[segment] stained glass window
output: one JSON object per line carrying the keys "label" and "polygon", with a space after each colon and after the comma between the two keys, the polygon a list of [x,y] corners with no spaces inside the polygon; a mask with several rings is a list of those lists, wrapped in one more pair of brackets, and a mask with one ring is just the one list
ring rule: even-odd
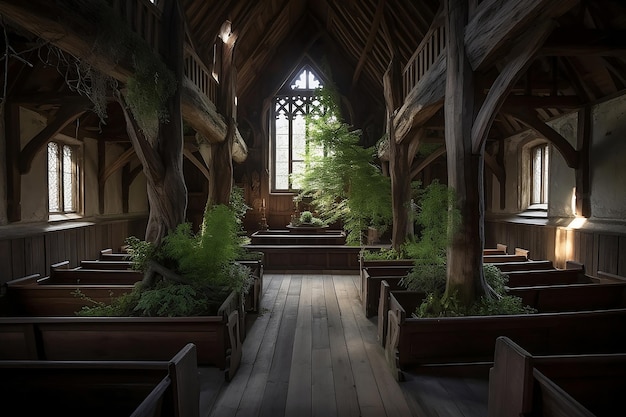
{"label": "stained glass window", "polygon": [[272,112],[272,191],[289,191],[298,189],[299,185],[293,175],[302,172],[304,168],[304,162],[307,154],[321,152],[321,150],[313,149],[307,138],[307,116],[314,108],[320,104],[315,94],[315,90],[323,86],[319,78],[309,67],[304,67],[294,78],[286,90],[274,98]]}

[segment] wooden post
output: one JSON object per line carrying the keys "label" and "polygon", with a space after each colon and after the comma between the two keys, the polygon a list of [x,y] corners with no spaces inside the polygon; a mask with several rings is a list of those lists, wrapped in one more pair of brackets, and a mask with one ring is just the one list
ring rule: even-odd
{"label": "wooden post", "polygon": [[586,106],[578,112],[578,152],[579,156],[578,160],[579,164],[575,171],[576,189],[575,193],[576,203],[576,214],[580,216],[591,217],[590,188],[590,161],[591,127],[592,119],[590,106]]}
{"label": "wooden post", "polygon": [[20,125],[19,106],[14,104],[9,105],[5,104],[5,109],[4,120],[6,141],[7,187],[7,218],[8,222],[16,222],[21,220],[21,175],[18,164],[20,152]]}
{"label": "wooden post", "polygon": [[223,41],[222,54],[222,77],[220,89],[218,108],[225,117],[227,128],[226,137],[222,142],[212,145],[212,155],[213,165],[209,168],[213,181],[209,181],[209,195],[207,206],[215,204],[229,204],[233,181],[232,149],[236,130],[236,110],[235,97],[236,73],[234,65],[234,51],[237,35],[231,32],[229,23],[222,26],[223,33],[221,37]]}
{"label": "wooden post", "polygon": [[474,74],[465,50],[464,33],[468,18],[468,5],[466,0],[445,0],[445,6],[448,28],[448,36],[446,50],[447,73],[445,95],[445,136],[448,171],[448,185],[454,189],[461,214],[461,230],[455,233],[447,254],[447,294],[455,294],[463,305],[471,305],[476,298],[485,293],[482,269],[482,251],[484,240],[484,202],[483,177],[484,163],[482,155],[483,150],[477,154],[472,154],[472,128],[474,105]]}

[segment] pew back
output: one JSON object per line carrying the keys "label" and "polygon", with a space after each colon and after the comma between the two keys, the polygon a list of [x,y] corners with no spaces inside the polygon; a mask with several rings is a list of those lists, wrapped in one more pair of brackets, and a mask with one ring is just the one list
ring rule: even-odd
{"label": "pew back", "polygon": [[4,376],[0,381],[0,390],[3,394],[3,408],[11,410],[19,410],[22,415],[54,415],[77,416],[142,415],[195,417],[199,415],[199,385],[197,373],[196,350],[194,344],[187,344],[170,361],[47,361],[35,360],[13,361],[0,361],[0,372]]}

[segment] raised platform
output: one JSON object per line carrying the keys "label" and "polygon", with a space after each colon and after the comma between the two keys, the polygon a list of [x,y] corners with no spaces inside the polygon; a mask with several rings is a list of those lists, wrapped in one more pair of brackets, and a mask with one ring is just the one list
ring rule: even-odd
{"label": "raised platform", "polygon": [[306,227],[296,228],[292,227],[285,230],[275,229],[277,230],[262,230],[253,233],[250,237],[252,245],[345,245],[346,241],[346,233],[342,230],[315,228],[304,228]]}
{"label": "raised platform", "polygon": [[359,256],[362,248],[359,246],[335,245],[306,245],[300,244],[288,245],[282,244],[270,245],[251,244],[246,246],[246,248],[253,251],[259,251],[264,253],[264,270],[307,270],[311,271],[330,270],[353,270],[358,274],[359,266]]}

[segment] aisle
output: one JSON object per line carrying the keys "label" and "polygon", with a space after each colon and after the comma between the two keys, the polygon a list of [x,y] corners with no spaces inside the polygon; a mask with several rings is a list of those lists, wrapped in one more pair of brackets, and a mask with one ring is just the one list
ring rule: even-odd
{"label": "aisle", "polygon": [[376,325],[364,316],[358,294],[358,275],[308,274],[266,274],[264,276],[264,292],[261,302],[261,311],[250,327],[244,343],[242,363],[235,377],[230,383],[224,384],[212,409],[202,413],[211,417],[299,416],[363,416],[382,417],[419,415],[411,410],[399,386],[386,367],[383,351],[376,339]]}

